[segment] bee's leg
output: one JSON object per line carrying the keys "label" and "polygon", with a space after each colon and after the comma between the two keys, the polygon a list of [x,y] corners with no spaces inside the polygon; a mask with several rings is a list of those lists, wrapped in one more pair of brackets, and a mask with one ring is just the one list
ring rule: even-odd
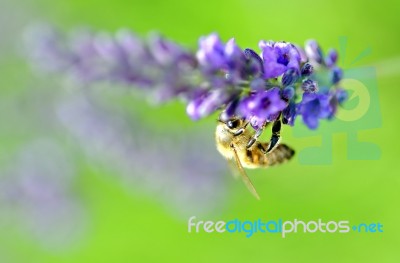
{"label": "bee's leg", "polygon": [[267,153],[271,151],[277,146],[279,145],[280,137],[281,126],[281,122],[282,121],[279,120],[275,121],[272,127],[272,134],[269,145],[267,151]]}
{"label": "bee's leg", "polygon": [[258,142],[257,144],[257,148],[264,154],[267,154],[267,150],[263,147],[263,144]]}
{"label": "bee's leg", "polygon": [[261,135],[263,132],[267,124],[267,122],[264,122],[261,127],[260,127],[249,141],[246,147],[247,149],[253,146],[253,145]]}
{"label": "bee's leg", "polygon": [[238,136],[242,134],[246,129],[249,123],[248,120],[243,126],[243,127],[238,130],[234,133],[233,134],[234,136]]}

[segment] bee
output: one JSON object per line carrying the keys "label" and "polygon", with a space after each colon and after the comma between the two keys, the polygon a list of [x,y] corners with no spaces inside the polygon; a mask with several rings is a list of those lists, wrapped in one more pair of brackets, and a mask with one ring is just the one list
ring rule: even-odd
{"label": "bee", "polygon": [[279,164],[280,164],[291,159],[296,151],[284,144],[280,144],[280,139],[281,121],[278,120],[273,123],[272,130],[272,135],[269,142],[260,142],[258,139],[267,125],[269,124],[266,121],[259,129],[254,132],[247,128],[249,122],[241,118],[231,117],[225,120],[219,117],[215,135],[217,148],[221,155],[231,163],[231,164],[236,166],[243,180],[247,187],[254,196],[259,200],[259,196],[254,186],[243,168],[253,169],[258,168],[265,168]]}

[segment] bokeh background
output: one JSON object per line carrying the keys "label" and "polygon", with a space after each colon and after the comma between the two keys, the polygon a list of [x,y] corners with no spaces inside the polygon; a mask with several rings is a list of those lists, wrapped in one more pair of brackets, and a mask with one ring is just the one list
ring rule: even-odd
{"label": "bokeh background", "polygon": [[[263,1],[259,0],[225,1],[175,1],[34,0],[15,1],[0,0],[0,161],[0,262],[262,262],[398,262],[400,258],[400,214],[399,139],[398,104],[400,73],[398,17],[400,6],[399,2],[383,0],[378,3],[365,1]],[[239,45],[256,49],[259,39],[284,40],[302,44],[308,38],[316,38],[324,48],[335,47],[342,51],[339,64],[350,72],[363,72],[364,67],[372,68],[374,73],[362,77],[373,80],[374,115],[366,123],[324,123],[320,133],[308,133],[302,130],[300,120],[298,132],[286,127],[283,131],[284,140],[300,153],[293,161],[277,169],[248,171],[262,198],[259,202],[251,196],[240,181],[235,181],[214,146],[215,115],[195,123],[186,117],[184,105],[174,101],[162,106],[151,105],[128,88],[105,85],[79,87],[56,76],[39,76],[23,56],[22,37],[25,27],[37,21],[50,23],[67,32],[83,26],[111,32],[125,26],[143,36],[155,30],[192,49],[196,49],[199,36],[217,31],[224,40],[234,36]],[[384,233],[314,234],[293,233],[284,239],[274,234],[256,234],[249,239],[243,234],[187,233],[187,219],[193,215],[204,220],[258,219],[347,220],[354,224],[379,222],[384,225]],[[328,161],[319,159],[318,155],[300,158],[302,151],[328,143]],[[374,144],[369,149],[353,140]],[[349,102],[350,107],[358,107],[356,98]],[[336,127],[329,135],[326,142],[328,127]]]}

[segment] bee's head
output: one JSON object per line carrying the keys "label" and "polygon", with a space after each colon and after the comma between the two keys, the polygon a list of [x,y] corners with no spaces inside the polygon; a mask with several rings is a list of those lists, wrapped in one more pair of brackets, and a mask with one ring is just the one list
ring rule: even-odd
{"label": "bee's head", "polygon": [[242,118],[234,117],[236,116],[229,117],[225,117],[221,114],[218,120],[223,126],[224,124],[224,128],[230,132],[234,132],[238,130],[240,128],[242,128],[244,121]]}

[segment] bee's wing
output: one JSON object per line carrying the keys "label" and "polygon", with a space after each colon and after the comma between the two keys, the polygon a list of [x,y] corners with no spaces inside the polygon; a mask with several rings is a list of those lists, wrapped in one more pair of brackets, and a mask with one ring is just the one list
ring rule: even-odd
{"label": "bee's wing", "polygon": [[234,153],[235,162],[237,167],[239,171],[243,181],[251,193],[259,200],[260,198],[255,188],[250,179],[246,173],[241,163],[237,153],[236,148],[232,145],[231,147]]}

